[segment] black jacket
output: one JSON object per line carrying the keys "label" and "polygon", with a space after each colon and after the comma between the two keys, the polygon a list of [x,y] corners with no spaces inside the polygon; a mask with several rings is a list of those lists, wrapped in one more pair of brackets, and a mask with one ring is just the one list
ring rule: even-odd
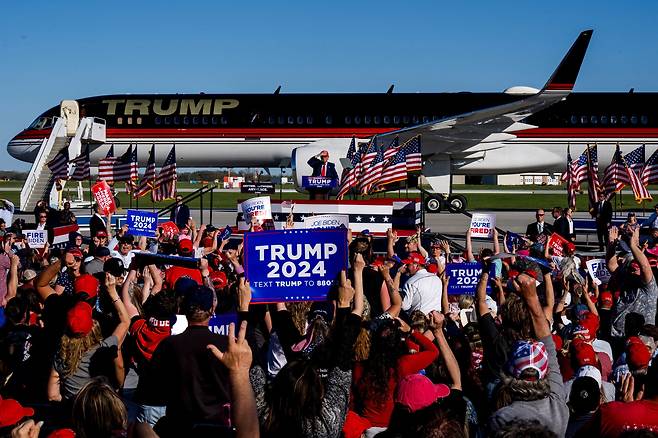
{"label": "black jacket", "polygon": [[[539,235],[538,222],[533,222],[527,226],[526,231],[526,237],[532,241],[536,241]],[[553,230],[553,226],[545,222],[544,221],[543,226],[542,234],[548,235],[552,234]]]}
{"label": "black jacket", "polygon": [[608,200],[601,202],[599,202],[593,206],[592,211],[592,217],[596,218],[597,224],[607,224],[611,223],[613,212],[612,205]]}
{"label": "black jacket", "polygon": [[[323,162],[319,159],[315,157],[311,157],[308,161],[308,165],[312,167],[313,171],[311,176],[322,176],[321,174]],[[338,179],[338,175],[334,163],[328,161],[327,164],[325,177],[334,179]]]}
{"label": "black jacket", "polygon": [[575,240],[576,235],[575,228],[575,223],[573,229],[573,233],[569,233],[569,224],[567,219],[565,216],[561,216],[555,221],[554,226],[554,232],[558,234],[568,240],[571,241]]}
{"label": "black jacket", "polygon": [[94,214],[91,218],[89,224],[91,237],[95,236],[98,231],[106,231],[107,227],[104,219],[102,219],[96,215]]}
{"label": "black jacket", "polygon": [[[180,208],[176,207],[173,208],[170,215],[170,220],[176,223],[179,228],[184,228],[187,224],[188,220],[190,216],[190,210],[188,206],[183,203]],[[178,208],[178,214],[175,213]]]}

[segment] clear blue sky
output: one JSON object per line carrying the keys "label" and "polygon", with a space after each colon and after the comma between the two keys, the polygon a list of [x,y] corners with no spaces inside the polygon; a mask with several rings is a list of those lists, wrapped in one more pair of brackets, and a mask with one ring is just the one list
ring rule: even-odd
{"label": "clear blue sky", "polygon": [[578,91],[658,91],[658,1],[544,2],[514,1],[499,2],[375,1],[276,2],[234,1],[112,1],[72,2],[38,1],[5,1],[0,19],[0,158],[3,170],[27,170],[30,166],[7,156],[6,143],[44,110],[58,104],[60,100],[112,93],[167,92],[271,92],[281,83],[284,92],[384,92],[392,82],[398,91],[500,91],[514,84],[541,87],[581,29],[594,28],[594,35],[576,86]]}

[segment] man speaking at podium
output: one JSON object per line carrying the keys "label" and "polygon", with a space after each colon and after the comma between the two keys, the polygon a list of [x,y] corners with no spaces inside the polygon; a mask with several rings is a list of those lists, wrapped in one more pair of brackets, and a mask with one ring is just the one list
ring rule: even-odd
{"label": "man speaking at podium", "polygon": [[[335,164],[329,161],[329,154],[327,150],[323,150],[320,154],[310,158],[307,163],[313,168],[312,177],[323,177],[337,180],[339,178],[335,168]],[[332,189],[309,189],[310,199],[329,199],[329,194]]]}

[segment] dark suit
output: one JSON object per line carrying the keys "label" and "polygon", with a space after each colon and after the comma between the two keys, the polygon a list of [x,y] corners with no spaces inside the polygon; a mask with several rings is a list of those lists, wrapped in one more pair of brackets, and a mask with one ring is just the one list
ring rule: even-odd
{"label": "dark suit", "polygon": [[[538,236],[540,235],[539,228],[539,222],[533,222],[527,226],[526,233],[525,233],[527,238],[533,241],[537,241]],[[543,221],[543,228],[541,234],[549,236],[553,231],[553,227],[547,223]]]}
{"label": "dark suit", "polygon": [[565,216],[562,216],[556,220],[554,224],[554,232],[566,239],[570,241],[574,242],[576,237],[575,228],[575,224],[572,233],[569,232],[569,222]]}
{"label": "dark suit", "polygon": [[170,220],[176,223],[179,228],[180,229],[184,228],[187,224],[190,216],[190,211],[188,206],[184,204],[179,205],[181,206],[175,206],[172,210],[170,216]]}
{"label": "dark suit", "polygon": [[[316,177],[324,176],[324,177],[338,180],[338,175],[335,168],[335,164],[328,161],[326,162],[325,175],[322,175],[322,169],[325,164],[322,160],[315,157],[311,157],[308,161],[307,164],[313,168],[311,176]],[[317,189],[313,190],[308,190],[311,195],[311,199],[328,199],[330,190],[320,190]]]}
{"label": "dark suit", "polygon": [[90,233],[91,237],[94,237],[98,231],[106,231],[107,227],[104,219],[102,219],[98,216],[95,213],[91,218],[89,223]]}
{"label": "dark suit", "polygon": [[606,200],[600,201],[594,205],[591,211],[591,215],[596,219],[597,234],[600,250],[607,246],[609,242],[608,235],[608,229],[611,224],[613,212],[612,205],[609,201]]}

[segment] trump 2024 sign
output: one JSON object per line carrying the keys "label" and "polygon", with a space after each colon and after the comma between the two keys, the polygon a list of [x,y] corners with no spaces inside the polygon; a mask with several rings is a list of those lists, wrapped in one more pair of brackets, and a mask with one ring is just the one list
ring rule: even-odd
{"label": "trump 2024 sign", "polygon": [[326,300],[328,293],[339,285],[340,271],[347,268],[347,252],[346,229],[311,230],[286,230],[246,233],[244,238],[245,256],[245,274],[250,283],[252,291],[252,302],[257,303],[295,301]]}

